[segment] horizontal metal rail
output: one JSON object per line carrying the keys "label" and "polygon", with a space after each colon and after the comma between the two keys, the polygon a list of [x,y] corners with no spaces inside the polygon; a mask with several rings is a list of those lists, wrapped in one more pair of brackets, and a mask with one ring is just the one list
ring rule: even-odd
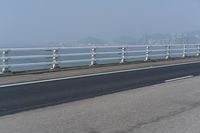
{"label": "horizontal metal rail", "polygon": [[102,61],[115,60],[120,60],[122,58],[118,57],[112,57],[108,58],[100,58],[96,60]]}
{"label": "horizontal metal rail", "polygon": [[14,56],[4,57],[0,57],[0,59],[28,59],[41,58],[50,58],[54,56],[52,55],[29,55],[25,56]]}
{"label": "horizontal metal rail", "polygon": [[84,59],[80,60],[75,60],[63,61],[59,61],[59,63],[72,63],[85,62],[90,62],[92,60],[88,59]]}
{"label": "horizontal metal rail", "polygon": [[127,59],[134,59],[141,58],[145,58],[147,56],[143,55],[139,55],[141,56],[138,55],[136,56],[128,56]]}
{"label": "horizontal metal rail", "polygon": [[147,51],[144,50],[136,50],[138,51],[135,50],[133,51],[126,51],[126,53],[143,53]]}
{"label": "horizontal metal rail", "polygon": [[62,67],[77,66],[87,65],[92,66],[100,63],[104,65],[108,61],[113,63],[119,60],[119,63],[124,63],[128,61],[145,60],[145,61],[153,59],[163,59],[164,56],[166,60],[167,59],[175,57],[198,56],[200,55],[200,44],[168,44],[164,45],[122,45],[100,46],[88,46],[82,47],[84,46],[76,47],[55,47],[33,48],[1,48],[0,51],[3,54],[0,57],[0,66],[2,74],[12,72],[19,71],[23,71],[27,67],[28,70],[41,69],[39,66],[43,66],[47,69],[58,69]]}
{"label": "horizontal metal rail", "polygon": [[104,54],[102,55],[107,54],[121,54],[121,51],[117,52],[97,52],[98,55],[101,55]]}
{"label": "horizontal metal rail", "polygon": [[37,63],[29,63],[15,64],[5,65],[1,65],[1,67],[18,67],[31,66],[45,65],[50,65],[53,63],[51,62],[41,62]]}
{"label": "horizontal metal rail", "polygon": [[[36,51],[41,50],[45,50],[49,51],[47,50],[61,49],[65,50],[66,49],[84,49],[99,48],[103,48],[101,49],[108,48],[119,48],[124,47],[128,48],[143,47],[149,46],[152,47],[163,47],[168,46],[179,47],[185,45],[183,44],[172,44],[164,45],[160,45],[154,44],[156,45],[120,45],[119,47],[119,45],[103,46],[82,46],[78,47],[80,46],[74,47],[51,47],[35,48],[0,48],[0,51],[8,50],[15,51],[32,51],[30,50]],[[187,46],[197,46],[200,44],[184,44]]]}

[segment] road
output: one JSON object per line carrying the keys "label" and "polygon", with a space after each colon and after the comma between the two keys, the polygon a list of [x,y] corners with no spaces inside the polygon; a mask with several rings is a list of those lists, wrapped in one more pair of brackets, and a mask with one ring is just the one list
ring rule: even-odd
{"label": "road", "polygon": [[1,116],[38,108],[74,101],[112,93],[152,85],[165,82],[167,80],[187,76],[195,76],[200,74],[200,62],[195,62],[197,63],[193,63],[178,65],[158,67],[154,67],[146,69],[140,69],[136,70],[124,71],[113,73],[104,73],[104,74],[79,77],[60,80],[37,83],[25,84],[9,86],[0,86],[0,114]]}
{"label": "road", "polygon": [[83,100],[63,104],[39,109],[19,113],[0,117],[0,133],[72,133],[200,133],[200,88],[199,90],[200,83],[200,76],[191,78],[160,84],[116,93]]}

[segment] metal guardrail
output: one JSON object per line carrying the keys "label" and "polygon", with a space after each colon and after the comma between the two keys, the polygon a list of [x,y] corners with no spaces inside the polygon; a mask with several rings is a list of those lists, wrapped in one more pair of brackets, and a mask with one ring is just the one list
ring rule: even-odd
{"label": "metal guardrail", "polygon": [[[56,69],[61,68],[61,65],[64,64],[77,63],[76,67],[77,66],[81,66],[81,62],[91,62],[87,65],[92,66],[97,65],[101,61],[109,61],[118,60],[119,63],[123,63],[127,62],[131,60],[142,60],[147,61],[154,58],[159,59],[167,59],[175,57],[197,56],[200,55],[200,44],[170,44],[166,45],[137,45],[115,46],[107,46],[73,47],[61,47],[39,48],[8,48],[0,49],[2,55],[0,58],[1,63],[0,66],[1,70],[1,74],[7,73],[15,71],[10,68],[22,67],[44,66],[46,65],[49,66],[49,69]],[[43,59],[48,59],[44,61]],[[21,71],[24,69],[22,68]]]}

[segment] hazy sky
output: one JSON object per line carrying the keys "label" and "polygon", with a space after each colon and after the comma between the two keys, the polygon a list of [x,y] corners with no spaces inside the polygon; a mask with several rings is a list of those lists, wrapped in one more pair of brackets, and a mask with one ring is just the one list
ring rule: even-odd
{"label": "hazy sky", "polygon": [[34,44],[46,44],[53,41],[58,42],[66,42],[74,40],[78,40],[88,36],[92,36],[103,39],[110,40],[122,35],[128,35],[130,36],[141,35],[145,33],[155,33],[159,32],[163,33],[180,32],[195,30],[200,30],[200,0],[0,0],[0,45],[11,45],[13,46],[23,44],[31,45]]}

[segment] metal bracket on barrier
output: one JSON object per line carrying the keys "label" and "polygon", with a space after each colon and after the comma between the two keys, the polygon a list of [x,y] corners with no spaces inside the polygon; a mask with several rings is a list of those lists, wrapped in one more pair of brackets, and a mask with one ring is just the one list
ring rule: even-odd
{"label": "metal bracket on barrier", "polygon": [[3,63],[2,67],[3,65],[2,69],[2,73],[7,73],[11,72],[9,69],[9,65],[8,67],[9,61],[9,57],[8,59],[9,54],[9,50],[3,50],[2,55],[3,59],[2,60],[2,65]]}
{"label": "metal bracket on barrier", "polygon": [[60,68],[58,61],[58,57],[59,51],[58,49],[53,49],[52,63],[52,68],[50,69],[56,69]]}
{"label": "metal bracket on barrier", "polygon": [[186,45],[184,45],[183,48],[183,53],[182,57],[185,58],[186,56]]}
{"label": "metal bracket on barrier", "polygon": [[170,45],[166,46],[166,55],[165,59],[169,59],[170,57],[170,46],[168,46]]}
{"label": "metal bracket on barrier", "polygon": [[151,60],[150,59],[149,55],[150,53],[150,47],[148,46],[146,46],[145,53],[146,54],[145,61]]}
{"label": "metal bracket on barrier", "polygon": [[120,63],[125,63],[126,61],[126,48],[124,47],[122,47],[121,52],[121,59]]}
{"label": "metal bracket on barrier", "polygon": [[195,56],[200,56],[200,45],[198,45],[197,51],[197,55]]}
{"label": "metal bracket on barrier", "polygon": [[97,64],[96,60],[96,56],[97,52],[96,54],[96,48],[92,48],[91,55],[91,61],[90,66],[93,66]]}

